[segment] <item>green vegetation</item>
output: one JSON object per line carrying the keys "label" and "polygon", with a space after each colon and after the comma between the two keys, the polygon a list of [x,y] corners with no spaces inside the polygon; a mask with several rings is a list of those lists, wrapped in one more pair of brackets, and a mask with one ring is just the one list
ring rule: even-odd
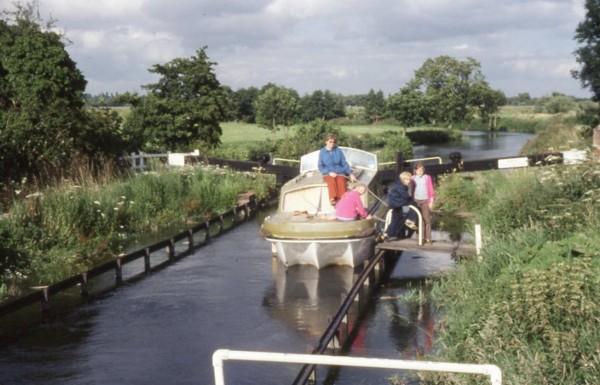
{"label": "green vegetation", "polygon": [[55,32],[52,23],[44,24],[38,16],[34,5],[23,6],[16,3],[14,12],[3,12],[0,16],[0,169],[4,171],[0,177],[0,193],[12,181],[20,180],[25,176],[43,178],[60,172],[76,158],[83,156],[96,160],[115,157],[127,149],[127,144],[114,128],[120,126],[121,121],[115,113],[97,114],[84,109],[83,92],[87,82],[65,49],[62,36]]}
{"label": "green vegetation", "polygon": [[581,82],[582,86],[590,89],[594,95],[593,99],[596,101],[600,100],[600,63],[598,59],[600,50],[600,5],[597,1],[591,0],[586,0],[585,3],[586,14],[584,19],[578,26],[576,30],[575,39],[581,46],[575,52],[575,57],[581,68],[573,73]]}
{"label": "green vegetation", "polygon": [[193,142],[202,149],[213,148],[220,143],[221,130],[219,122],[225,119],[227,99],[224,91],[212,70],[215,63],[210,62],[204,48],[197,51],[195,56],[188,58],[177,58],[163,65],[157,64],[149,71],[160,76],[157,83],[143,86],[149,91],[147,95],[132,101],[133,107],[130,115],[125,124],[125,131],[131,134],[130,141],[138,148],[146,151],[165,152],[169,150],[186,149]]}
{"label": "green vegetation", "polygon": [[[600,166],[597,162],[572,166],[556,166],[508,172],[495,171],[468,176],[457,174],[449,175],[440,183],[438,203],[441,208],[473,212],[484,230],[484,248],[481,261],[463,261],[457,270],[436,284],[435,297],[445,313],[446,320],[441,331],[441,360],[497,364],[503,371],[504,381],[509,384],[593,384],[600,376],[600,332],[596,326],[600,315],[600,236],[597,230],[600,225]],[[457,376],[430,376],[429,380],[455,384],[471,384],[477,381]]]}
{"label": "green vegetation", "polygon": [[237,173],[222,169],[205,170],[197,168],[139,174],[123,180],[95,180],[87,178],[75,183],[65,183],[14,202],[5,219],[0,220],[0,261],[1,269],[0,282],[14,282],[25,275],[29,284],[52,282],[89,268],[100,260],[120,253],[138,236],[167,229],[171,232],[182,228],[187,224],[202,221],[213,214],[224,211],[235,204],[238,194],[252,189],[260,197],[265,197],[269,189],[273,187],[274,180],[269,176],[251,173]]}

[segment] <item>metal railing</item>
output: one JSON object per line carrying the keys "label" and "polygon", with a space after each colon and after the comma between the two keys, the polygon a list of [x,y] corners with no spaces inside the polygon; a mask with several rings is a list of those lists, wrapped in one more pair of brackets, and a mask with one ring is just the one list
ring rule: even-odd
{"label": "metal railing", "polygon": [[[437,160],[438,164],[442,164],[443,161],[441,157],[437,156],[433,157],[417,158],[414,159],[404,160],[404,162],[410,163],[422,161],[433,160]],[[378,163],[379,166],[394,165],[396,164],[396,160],[391,162],[384,162]]]}
{"label": "metal railing", "polygon": [[[423,245],[423,219],[422,215],[420,211],[417,207],[413,205],[409,205],[408,208],[416,212],[418,219],[418,228],[417,232],[418,238],[418,245],[421,246]],[[384,230],[388,227],[391,221],[392,217],[392,209],[391,209],[386,212]],[[404,223],[401,223],[401,226],[404,226]]]}
{"label": "metal railing", "polygon": [[277,165],[277,163],[282,163],[280,162],[287,163],[299,163],[302,161],[295,159],[277,158],[273,158],[272,161],[272,165]]}
{"label": "metal railing", "polygon": [[220,349],[213,353],[212,359],[215,381],[215,385],[225,385],[223,363],[227,360],[262,362],[289,363],[317,365],[327,365],[387,369],[459,373],[484,375],[488,377],[492,385],[502,385],[502,372],[498,366],[486,364],[472,364],[405,360],[325,355],[292,354],[286,353],[241,351]]}
{"label": "metal railing", "polygon": [[[370,289],[378,285],[371,285],[371,276],[373,272],[381,273],[385,268],[382,269],[380,265],[385,262],[384,257],[386,251],[379,251],[370,260],[365,261],[366,265],[347,295],[343,300],[338,310],[328,326],[319,340],[317,346],[313,349],[312,354],[322,354],[328,348],[341,348],[354,329],[350,329],[350,323],[348,318],[348,314],[353,304],[357,303],[360,304],[359,297],[360,290],[364,287]],[[307,365],[303,366],[294,381],[292,385],[302,385],[307,384],[308,380],[315,377],[315,365]],[[376,279],[382,278],[384,274],[377,274]]]}

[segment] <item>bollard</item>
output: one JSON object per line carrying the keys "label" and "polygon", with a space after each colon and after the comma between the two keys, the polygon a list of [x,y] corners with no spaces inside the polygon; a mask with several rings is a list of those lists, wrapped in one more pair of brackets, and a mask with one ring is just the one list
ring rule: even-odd
{"label": "bollard", "polygon": [[219,234],[221,234],[224,230],[225,225],[224,224],[224,220],[223,215],[219,215]]}

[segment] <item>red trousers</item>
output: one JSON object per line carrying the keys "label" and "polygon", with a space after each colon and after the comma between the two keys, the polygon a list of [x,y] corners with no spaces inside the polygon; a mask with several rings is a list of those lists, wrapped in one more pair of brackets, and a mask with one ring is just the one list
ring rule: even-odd
{"label": "red trousers", "polygon": [[328,176],[324,176],[324,180],[327,184],[329,196],[330,201],[335,199],[336,203],[346,191],[346,177],[342,175],[338,175],[335,177]]}

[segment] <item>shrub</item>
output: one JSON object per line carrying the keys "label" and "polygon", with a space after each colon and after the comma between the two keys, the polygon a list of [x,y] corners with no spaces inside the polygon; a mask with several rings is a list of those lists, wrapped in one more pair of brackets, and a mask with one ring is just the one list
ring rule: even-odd
{"label": "shrub", "polygon": [[[481,221],[484,234],[484,248],[481,262],[465,261],[455,271],[436,284],[434,291],[436,299],[447,316],[441,335],[442,359],[455,361],[496,364],[502,368],[505,381],[512,384],[539,383],[549,384],[576,383],[595,383],[600,373],[599,357],[600,333],[595,325],[600,314],[597,299],[600,295],[600,237],[596,229],[600,226],[600,164],[590,163],[572,166],[554,166],[520,171],[480,173],[470,180],[454,175],[442,180],[438,189],[440,205],[474,208]],[[457,376],[437,375],[425,377],[434,382],[457,384],[476,383]]]}

